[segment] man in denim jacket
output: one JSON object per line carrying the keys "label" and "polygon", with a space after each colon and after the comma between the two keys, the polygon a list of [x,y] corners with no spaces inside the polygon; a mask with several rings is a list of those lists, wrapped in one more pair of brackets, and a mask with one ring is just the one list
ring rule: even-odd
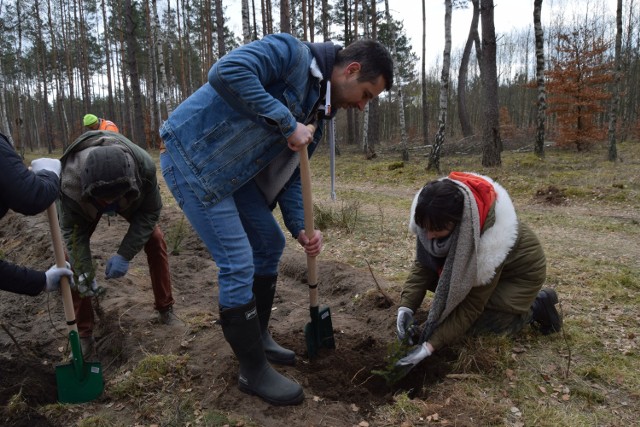
{"label": "man in denim jacket", "polygon": [[[208,82],[175,109],[159,131],[167,149],[160,158],[163,176],[170,190],[192,225],[209,250],[219,269],[218,277],[220,317],[224,335],[240,362],[239,389],[250,394],[255,394],[274,405],[300,404],[305,396],[301,386],[278,373],[268,362],[291,365],[295,363],[295,353],[278,345],[267,330],[274,295],[279,261],[285,246],[285,237],[272,213],[276,205],[280,207],[286,227],[310,256],[317,256],[322,248],[322,234],[315,229],[311,240],[305,236],[298,153],[307,144],[310,155],[322,137],[322,128],[316,121],[332,117],[338,108],[364,108],[367,102],[393,86],[393,64],[389,52],[375,40],[360,40],[344,49],[332,43],[308,43],[300,41],[287,34],[275,34],[240,47],[220,59],[209,71]],[[307,126],[308,122],[317,124],[313,134]]]}

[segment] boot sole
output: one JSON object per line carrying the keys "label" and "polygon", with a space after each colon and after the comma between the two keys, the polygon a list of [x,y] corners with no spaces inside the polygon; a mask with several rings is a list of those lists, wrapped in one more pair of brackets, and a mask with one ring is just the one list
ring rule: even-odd
{"label": "boot sole", "polygon": [[276,406],[288,406],[297,405],[303,402],[304,398],[304,392],[301,390],[300,394],[293,397],[287,400],[276,400],[262,395],[253,390],[247,386],[239,382],[238,385],[239,390],[247,394],[259,397],[269,404]]}

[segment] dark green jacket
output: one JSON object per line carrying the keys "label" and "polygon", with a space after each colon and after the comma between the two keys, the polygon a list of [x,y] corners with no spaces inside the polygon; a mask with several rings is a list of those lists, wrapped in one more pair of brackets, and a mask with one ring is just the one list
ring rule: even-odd
{"label": "dark green jacket", "polygon": [[[462,302],[440,323],[428,340],[436,350],[461,338],[486,309],[512,314],[526,314],[546,278],[546,261],[543,249],[537,237],[529,227],[517,220],[512,205],[500,210],[509,217],[508,221],[496,221],[496,209],[494,204],[487,216],[480,240],[484,238],[492,228],[493,238],[502,236],[504,231],[504,245],[498,247],[495,254],[482,253],[482,245],[479,246],[478,259],[480,264],[484,259],[489,263],[497,257],[504,260],[494,269],[493,274],[483,285],[473,287]],[[416,260],[405,283],[401,296],[400,305],[407,307],[416,312],[422,304],[428,290],[434,292],[438,283],[439,274]],[[494,183],[496,190],[504,195],[503,199],[507,198],[506,190]],[[512,226],[518,234],[512,242],[509,236]],[[503,225],[505,230],[495,229]]]}
{"label": "dark green jacket", "polygon": [[137,197],[119,201],[119,207],[115,212],[125,218],[130,225],[119,246],[117,253],[130,261],[144,246],[149,239],[159,219],[162,205],[157,179],[155,162],[147,152],[120,134],[106,131],[91,131],[83,134],[66,150],[61,159],[62,164],[61,185],[61,197],[58,205],[62,232],[75,270],[79,273],[92,271],[90,239],[103,213],[91,200],[83,200],[79,172],[88,151],[93,147],[105,144],[119,144],[134,158],[136,166],[136,180],[139,191]]}

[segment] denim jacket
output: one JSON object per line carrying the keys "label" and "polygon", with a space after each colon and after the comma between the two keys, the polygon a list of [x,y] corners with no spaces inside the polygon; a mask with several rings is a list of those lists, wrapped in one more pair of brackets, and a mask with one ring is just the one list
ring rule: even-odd
{"label": "denim jacket", "polygon": [[[230,195],[250,180],[284,150],[288,150],[286,139],[294,132],[297,122],[307,123],[311,120],[314,107],[320,98],[321,79],[312,75],[310,71],[313,56],[308,46],[288,34],[267,35],[261,40],[237,48],[220,59],[208,72],[208,82],[177,107],[160,129],[167,151],[204,205],[214,204]],[[322,131],[319,125],[308,149],[311,154],[321,138]],[[299,171],[295,172],[290,182],[299,189]],[[286,201],[301,198],[288,195]],[[282,204],[284,198],[277,200]]]}

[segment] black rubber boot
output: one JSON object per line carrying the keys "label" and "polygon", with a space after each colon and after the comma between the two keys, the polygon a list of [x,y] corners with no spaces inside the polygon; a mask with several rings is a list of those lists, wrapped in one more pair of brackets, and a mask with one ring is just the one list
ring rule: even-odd
{"label": "black rubber boot", "polygon": [[291,350],[284,348],[274,341],[269,331],[268,327],[276,288],[277,276],[254,276],[253,291],[256,301],[256,306],[260,325],[262,341],[267,359],[272,363],[283,365],[295,365],[295,353]]}
{"label": "black rubber boot", "polygon": [[546,335],[560,331],[562,327],[562,319],[555,306],[558,302],[558,296],[554,289],[548,288],[540,291],[535,299],[531,308],[532,310],[532,324],[544,335]]}
{"label": "black rubber boot", "polygon": [[300,404],[304,399],[304,392],[300,385],[282,375],[272,368],[266,358],[260,334],[260,327],[257,315],[255,300],[245,305],[220,311],[220,320],[225,338],[230,345],[240,364],[238,380],[238,386],[240,390],[246,393],[258,396],[270,404],[279,406]]}

